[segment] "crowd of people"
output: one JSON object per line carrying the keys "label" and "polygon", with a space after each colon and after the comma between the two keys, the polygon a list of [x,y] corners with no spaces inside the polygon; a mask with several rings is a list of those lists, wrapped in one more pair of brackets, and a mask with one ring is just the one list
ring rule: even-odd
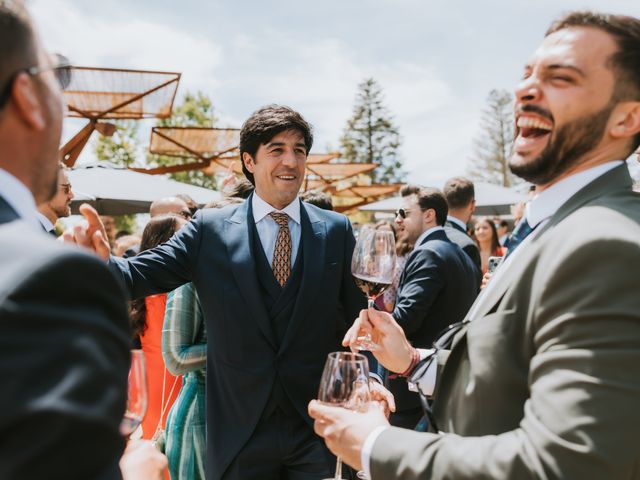
{"label": "crowd of people", "polygon": [[[369,308],[350,271],[356,236],[348,217],[335,212],[329,194],[300,191],[313,138],[312,127],[298,111],[277,104],[259,108],[242,125],[239,148],[245,180],[226,181],[223,199],[202,207],[183,195],[153,201],[143,233],[116,231],[114,222],[86,204],[79,208],[86,221],[65,232],[56,231],[57,220],[69,215],[73,189],[58,153],[64,110],[62,93],[69,71],[45,50],[21,2],[0,2],[0,364],[5,382],[0,408],[0,479],[275,479],[312,480],[333,478],[336,456],[370,479],[585,478],[640,479],[640,458],[633,442],[640,419],[635,406],[640,394],[640,297],[634,292],[640,265],[640,203],[624,160],[640,146],[640,19],[589,12],[572,12],[554,22],[528,63],[515,95],[516,136],[510,170],[535,186],[514,225],[502,218],[475,217],[474,183],[463,177],[450,178],[441,189],[408,184],[400,190],[401,205],[393,220],[371,225],[395,238],[396,268],[392,285]],[[362,336],[370,336],[375,346],[368,353],[371,400],[363,411],[315,401],[327,354],[342,349],[360,350]],[[146,361],[149,403],[139,430],[128,439],[121,434],[131,349],[142,349]]]}

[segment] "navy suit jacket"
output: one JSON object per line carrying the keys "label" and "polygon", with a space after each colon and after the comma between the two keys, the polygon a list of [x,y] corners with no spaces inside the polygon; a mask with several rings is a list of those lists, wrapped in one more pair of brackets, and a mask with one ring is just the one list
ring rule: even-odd
{"label": "navy suit jacket", "polygon": [[[432,233],[410,252],[399,282],[396,304],[392,315],[405,331],[407,337],[415,347],[429,348],[440,332],[449,325],[462,320],[475,299],[479,288],[479,279],[474,264],[461,248],[450,240],[444,230]],[[408,408],[417,407],[419,403],[417,395],[408,391],[404,379],[390,381],[390,388],[396,397],[396,402],[399,411]]]}
{"label": "navy suit jacket", "polygon": [[124,293],[103,263],[93,255],[59,244],[34,226],[20,219],[15,211],[0,196],[0,376],[3,380],[0,402],[0,478],[4,480],[20,480],[37,478],[79,480],[91,479],[112,480],[121,478],[118,462],[124,449],[124,440],[118,429],[125,409],[129,360],[130,331]]}
{"label": "navy suit jacket", "polygon": [[312,426],[307,410],[307,403],[317,396],[321,374],[328,353],[340,349],[338,340],[366,303],[364,296],[356,287],[350,271],[354,240],[350,223],[345,216],[301,202],[301,241],[303,274],[293,314],[282,342],[278,343],[260,292],[251,238],[252,218],[251,197],[242,204],[201,211],[168,242],[129,259],[112,259],[133,298],[171,290],[191,280],[195,286],[202,306],[208,335],[207,364],[207,476],[211,479],[219,479],[256,428],[277,377],[297,411]]}
{"label": "navy suit jacket", "polygon": [[476,267],[478,276],[481,280],[482,275],[481,260],[479,249],[475,241],[468,235],[466,231],[456,224],[452,222],[447,221],[444,226],[446,235],[451,241],[459,246],[470,258]]}

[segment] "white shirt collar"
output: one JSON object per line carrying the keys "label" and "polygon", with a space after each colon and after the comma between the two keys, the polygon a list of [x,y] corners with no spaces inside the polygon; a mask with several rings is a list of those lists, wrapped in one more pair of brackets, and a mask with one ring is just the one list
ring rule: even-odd
{"label": "white shirt collar", "polygon": [[252,207],[254,220],[256,224],[273,211],[285,213],[293,220],[300,225],[300,202],[297,196],[288,206],[281,210],[278,210],[265,201],[255,192],[254,193],[252,199]]}
{"label": "white shirt collar", "polygon": [[0,167],[0,194],[9,205],[15,210],[19,217],[34,225],[39,227],[39,223],[36,214],[36,206],[34,198],[30,190],[20,181],[14,176]]}
{"label": "white shirt collar", "polygon": [[621,165],[625,162],[620,161],[611,161],[572,175],[564,179],[544,190],[533,198],[526,206],[526,211],[525,216],[530,226],[535,228],[538,224],[554,215],[559,208],[575,194],[597,178],[616,167]]}
{"label": "white shirt collar", "polygon": [[39,221],[47,232],[49,232],[54,229],[54,224],[52,224],[50,220],[43,214],[39,211],[36,211],[36,215]]}
{"label": "white shirt collar", "polygon": [[467,225],[461,220],[455,217],[448,215],[447,217],[447,221],[448,221],[459,226],[461,228],[466,232],[467,230]]}
{"label": "white shirt collar", "polygon": [[429,236],[434,233],[445,229],[441,226],[437,226],[426,230],[419,236],[415,243],[416,247],[422,244],[423,241]]}

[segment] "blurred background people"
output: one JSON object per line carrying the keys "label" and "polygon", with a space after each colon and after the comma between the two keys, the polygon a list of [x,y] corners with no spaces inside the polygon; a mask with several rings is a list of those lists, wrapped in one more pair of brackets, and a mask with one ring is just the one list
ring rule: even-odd
{"label": "blurred background people", "polygon": [[498,236],[495,225],[489,218],[484,217],[477,220],[474,229],[475,238],[480,252],[482,273],[483,275],[487,273],[489,257],[496,256],[502,257],[505,253],[505,249],[500,245]]}
{"label": "blurred background people", "polygon": [[331,195],[326,193],[315,190],[310,190],[301,193],[300,198],[301,200],[325,210],[333,211],[333,205]]}
{"label": "blurred background people", "polygon": [[173,197],[166,197],[156,200],[151,203],[149,213],[152,218],[162,215],[173,214],[181,216],[188,221],[192,217],[191,211],[187,202],[177,196]]}
{"label": "blurred background people", "polygon": [[[130,312],[134,345],[139,347],[143,350],[147,369],[147,379],[149,400],[147,412],[141,424],[143,439],[151,439],[159,427],[164,428],[168,411],[177,397],[181,386],[180,377],[172,375],[165,367],[162,355],[162,332],[166,306],[167,295],[162,293],[130,301]],[[185,219],[176,215],[154,216],[146,226],[143,232],[140,247],[140,253],[168,241],[178,229],[186,223]]]}

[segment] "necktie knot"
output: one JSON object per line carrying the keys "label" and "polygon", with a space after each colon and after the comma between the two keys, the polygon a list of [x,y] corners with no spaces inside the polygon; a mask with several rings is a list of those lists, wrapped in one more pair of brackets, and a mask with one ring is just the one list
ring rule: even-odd
{"label": "necktie knot", "polygon": [[281,227],[288,227],[288,221],[289,217],[288,214],[273,211],[269,214],[277,224]]}

